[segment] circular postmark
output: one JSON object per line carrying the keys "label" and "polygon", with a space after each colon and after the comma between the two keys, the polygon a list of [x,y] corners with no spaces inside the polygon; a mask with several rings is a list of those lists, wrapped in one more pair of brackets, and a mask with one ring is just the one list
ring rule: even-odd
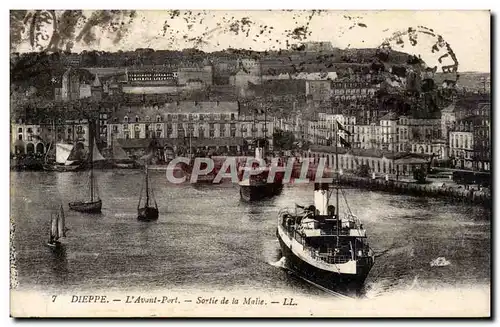
{"label": "circular postmark", "polygon": [[406,47],[420,48],[423,50],[419,55],[412,58],[414,61],[408,63],[415,64],[424,62],[422,59],[423,56],[427,62],[425,73],[434,74],[439,70],[448,75],[449,79],[453,79],[453,82],[457,82],[459,77],[458,71],[459,63],[457,57],[450,44],[444,39],[442,35],[436,33],[433,29],[423,26],[409,27],[407,29],[394,32],[390,37],[386,38],[378,48],[383,53],[388,50],[396,50],[400,49],[404,51]]}
{"label": "circular postmark", "polygon": [[57,18],[54,10],[36,10],[36,11],[28,13],[24,21],[29,27],[29,41],[32,48],[37,51],[50,51],[55,46],[57,27]]}

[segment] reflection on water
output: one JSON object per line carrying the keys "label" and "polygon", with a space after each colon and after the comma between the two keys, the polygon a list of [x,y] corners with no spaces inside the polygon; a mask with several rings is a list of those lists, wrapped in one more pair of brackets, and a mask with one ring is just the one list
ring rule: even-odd
{"label": "reflection on water", "polygon": [[[294,208],[295,204],[307,205],[312,203],[312,185],[285,186],[281,196],[255,203],[240,201],[238,186],[233,184],[209,185],[169,185],[163,172],[152,172],[151,177],[160,213],[158,221],[147,223],[136,221],[137,207],[143,175],[138,171],[98,171],[97,176],[103,207],[101,215],[90,215],[67,210],[67,203],[85,195],[88,172],[59,173],[11,172],[11,207],[16,223],[16,243],[18,275],[21,288],[45,290],[112,289],[123,291],[128,288],[173,288],[192,287],[209,290],[223,290],[232,289],[266,291],[284,291],[301,294],[319,294],[321,291],[284,270],[278,242],[275,235],[278,211],[284,207]],[[361,190],[349,189],[347,193],[350,208],[362,221],[368,232],[370,246],[379,254],[362,291],[367,297],[375,297],[395,291],[432,288],[436,286],[488,285],[490,280],[490,212],[483,208],[448,204],[440,200],[430,199],[423,201],[404,195],[392,195]],[[45,246],[48,233],[50,214],[61,203],[65,206],[68,231],[64,252],[56,254]],[[445,257],[451,264],[443,267],[431,267],[430,262],[439,257]],[[347,211],[346,202],[340,197],[340,212]]]}
{"label": "reflection on water", "polygon": [[67,279],[69,274],[67,255],[65,246],[63,245],[62,247],[48,250],[52,253],[50,254],[51,260],[51,266],[54,276],[54,282],[61,285],[65,285],[67,283]]}

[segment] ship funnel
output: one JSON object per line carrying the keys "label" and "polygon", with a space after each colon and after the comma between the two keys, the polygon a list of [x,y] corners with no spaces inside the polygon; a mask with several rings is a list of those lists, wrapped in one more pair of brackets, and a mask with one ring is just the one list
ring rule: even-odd
{"label": "ship funnel", "polygon": [[329,189],[328,184],[320,183],[315,183],[314,186],[314,204],[319,215],[328,215],[328,205],[329,207],[328,198],[328,191]]}

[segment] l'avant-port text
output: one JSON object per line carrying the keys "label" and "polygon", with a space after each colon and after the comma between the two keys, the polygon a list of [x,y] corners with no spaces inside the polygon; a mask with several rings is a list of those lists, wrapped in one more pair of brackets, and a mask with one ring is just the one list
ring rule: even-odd
{"label": "l'avant-port text", "polygon": [[135,296],[126,296],[125,304],[126,303],[136,303],[134,304],[150,303],[169,304],[180,303],[178,297],[158,296],[153,297]]}

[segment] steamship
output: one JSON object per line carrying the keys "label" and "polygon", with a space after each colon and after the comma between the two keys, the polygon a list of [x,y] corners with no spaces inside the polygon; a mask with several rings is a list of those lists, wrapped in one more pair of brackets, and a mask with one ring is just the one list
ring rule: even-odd
{"label": "steamship", "polygon": [[[272,181],[268,181],[269,174],[271,170],[270,166],[266,164],[265,166],[258,166],[257,164],[252,167],[245,166],[240,168],[239,172],[240,178],[239,184],[240,190],[240,197],[246,201],[256,201],[272,197],[279,194],[283,188],[283,173],[277,171]],[[262,147],[257,146],[255,149],[255,159],[260,160],[264,160],[263,154],[264,152]]]}
{"label": "steamship", "polygon": [[285,208],[278,213],[278,227],[276,232],[282,252],[291,268],[303,276],[316,282],[326,287],[334,287],[340,283],[345,284],[362,285],[367,277],[374,263],[374,254],[367,242],[367,235],[363,225],[357,217],[351,213],[341,217],[338,210],[338,193],[337,197],[337,206],[330,205],[329,200],[333,192],[329,188],[329,184],[314,183],[314,205],[304,207],[297,205],[294,211]]}
{"label": "steamship", "polygon": [[[339,211],[339,185],[338,180],[340,176],[338,165],[338,132],[342,129],[338,121],[335,125],[335,157],[336,161],[335,206],[329,203],[334,190],[330,189],[330,183],[314,183],[314,204],[306,207],[296,205],[295,210],[283,209],[278,213],[278,226],[276,232],[282,251],[290,268],[308,279],[326,287],[335,288],[340,285],[357,287],[363,285],[365,280],[374,264],[375,256],[367,241],[366,231],[362,223],[351,211],[348,205],[346,214],[341,215]],[[342,194],[346,203],[344,192]]]}

